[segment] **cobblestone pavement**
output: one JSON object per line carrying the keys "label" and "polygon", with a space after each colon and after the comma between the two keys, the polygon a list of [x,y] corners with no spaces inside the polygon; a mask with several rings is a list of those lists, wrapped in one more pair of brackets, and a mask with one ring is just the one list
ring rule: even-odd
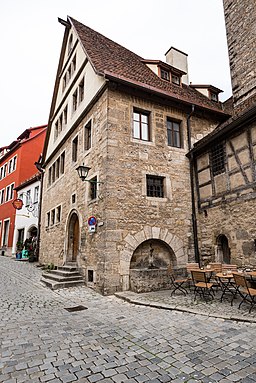
{"label": "cobblestone pavement", "polygon": [[[17,262],[9,258],[0,256],[0,342],[1,346],[0,363],[0,382],[10,383],[67,382],[107,383],[182,382],[219,382],[223,383],[238,382],[248,383],[256,381],[256,323],[226,320],[209,316],[172,310],[165,310],[128,303],[114,296],[104,297],[84,287],[61,290],[54,292],[44,287],[39,283],[41,271],[32,264]],[[83,304],[88,309],[69,313],[65,308]],[[144,304],[154,301],[149,293],[147,299],[143,293]],[[154,299],[160,301],[160,292]],[[164,292],[163,297],[167,298],[168,292]]]}

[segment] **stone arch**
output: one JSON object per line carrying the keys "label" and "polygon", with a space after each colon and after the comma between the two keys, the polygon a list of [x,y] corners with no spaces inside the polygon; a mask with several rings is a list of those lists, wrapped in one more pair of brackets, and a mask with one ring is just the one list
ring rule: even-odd
{"label": "stone arch", "polygon": [[171,233],[168,229],[164,229],[159,227],[144,226],[142,230],[134,234],[129,234],[124,238],[125,244],[124,248],[120,255],[120,273],[122,288],[124,290],[129,290],[129,285],[130,263],[134,252],[144,241],[156,239],[156,240],[160,240],[173,250],[175,255],[178,267],[185,267],[187,262],[187,256],[185,253],[185,247],[183,241],[175,235]]}
{"label": "stone arch", "polygon": [[66,221],[66,229],[64,252],[64,263],[69,262],[78,262],[78,258],[80,251],[80,247],[81,225],[81,219],[79,214],[77,210],[76,209],[72,209],[69,214]]}
{"label": "stone arch", "polygon": [[33,224],[28,228],[27,233],[27,238],[33,237],[37,237],[38,231],[38,229],[36,225]]}
{"label": "stone arch", "polygon": [[228,237],[224,234],[219,234],[216,239],[217,252],[216,253],[216,261],[219,262],[229,264],[231,263],[231,256]]}

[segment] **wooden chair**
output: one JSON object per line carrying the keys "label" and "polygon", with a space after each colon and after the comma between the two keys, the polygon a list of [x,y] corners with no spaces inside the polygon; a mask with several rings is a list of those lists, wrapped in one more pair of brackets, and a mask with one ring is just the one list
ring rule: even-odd
{"label": "wooden chair", "polygon": [[[256,289],[250,287],[248,283],[244,274],[234,272],[233,275],[237,289],[236,291],[239,293],[242,298],[242,300],[237,308],[241,309],[240,308],[243,302],[247,302],[250,304],[249,313],[250,313],[253,307],[256,303]],[[232,303],[233,303],[234,298],[233,296]]]}
{"label": "wooden chair", "polygon": [[233,274],[233,270],[235,272],[237,272],[237,265],[233,264],[222,264],[222,272],[224,272],[231,271]]}
{"label": "wooden chair", "polygon": [[181,291],[185,296],[187,293],[185,289],[184,284],[189,283],[189,282],[188,278],[177,278],[175,277],[173,269],[171,265],[170,265],[167,270],[168,274],[170,278],[170,282],[171,284],[170,289],[172,289],[171,296],[177,291]]}
{"label": "wooden chair", "polygon": [[222,264],[220,263],[216,263],[212,262],[208,264],[210,265],[209,266],[214,270],[213,273],[211,280],[212,284],[213,282],[213,287],[216,287],[217,290],[220,286],[218,278],[216,276],[217,273],[221,273],[222,271]]}
{"label": "wooden chair", "polygon": [[198,293],[205,301],[207,301],[207,297],[212,299],[214,298],[213,283],[209,282],[208,283],[206,272],[199,270],[191,270],[192,277],[194,285],[194,290],[195,300]]}

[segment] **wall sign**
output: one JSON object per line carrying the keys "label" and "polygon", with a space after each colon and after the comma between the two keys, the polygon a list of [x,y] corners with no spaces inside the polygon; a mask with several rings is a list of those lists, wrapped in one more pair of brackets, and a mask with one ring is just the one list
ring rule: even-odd
{"label": "wall sign", "polygon": [[97,220],[95,216],[92,216],[88,218],[88,225],[91,226],[96,226],[97,222]]}
{"label": "wall sign", "polygon": [[19,199],[15,199],[12,203],[14,208],[18,210],[22,209],[23,203],[23,201],[22,200],[18,198]]}

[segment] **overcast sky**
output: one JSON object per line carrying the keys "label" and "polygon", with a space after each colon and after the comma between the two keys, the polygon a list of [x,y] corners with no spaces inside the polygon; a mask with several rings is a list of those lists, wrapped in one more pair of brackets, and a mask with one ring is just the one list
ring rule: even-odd
{"label": "overcast sky", "polygon": [[231,96],[230,75],[222,0],[36,0],[1,0],[0,5],[0,12],[1,16],[0,31],[2,49],[0,62],[1,84],[0,100],[1,110],[0,117],[1,135],[0,146],[8,145],[27,128],[42,125],[47,123],[63,35],[64,27],[56,21],[58,17],[65,19],[68,15],[126,47],[144,58],[165,60],[165,52],[172,46],[188,54],[189,80],[195,84],[210,84],[216,86],[224,91],[221,95],[222,102]]}

